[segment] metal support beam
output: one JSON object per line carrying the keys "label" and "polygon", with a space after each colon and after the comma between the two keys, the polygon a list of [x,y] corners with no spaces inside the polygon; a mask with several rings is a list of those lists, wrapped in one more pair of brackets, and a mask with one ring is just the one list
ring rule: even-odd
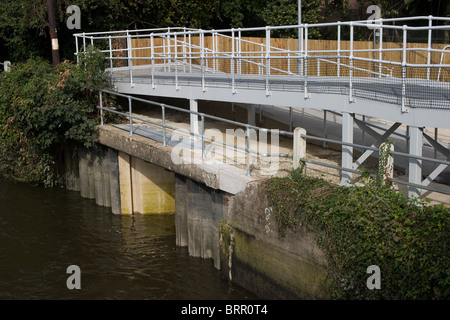
{"label": "metal support beam", "polygon": [[[400,127],[401,123],[396,122],[382,135],[378,134],[377,132],[366,125],[363,121],[357,119],[353,119],[358,126],[364,132],[366,132],[372,136],[376,141],[370,146],[373,147],[379,147],[383,142],[387,142],[388,137]],[[357,169],[374,151],[370,150],[366,150],[355,162],[353,166],[353,169]]]}
{"label": "metal support beam", "polygon": [[[190,129],[191,133],[195,134],[199,134],[199,130],[198,115],[190,113]],[[194,99],[190,99],[190,111],[198,112],[198,101]]]}
{"label": "metal support beam", "polygon": [[[435,159],[437,156],[437,152],[439,152],[443,155],[445,156],[447,161],[450,161],[450,150],[446,148],[442,145],[435,139],[431,138],[428,134],[423,133],[423,137],[429,142],[434,149],[435,151]],[[427,186],[437,177],[449,166],[445,164],[441,164],[435,168],[431,174],[422,181],[422,185]],[[437,133],[436,136],[437,138]]]}
{"label": "metal support beam", "polygon": [[256,105],[252,104],[247,106],[247,111],[248,116],[247,123],[251,125],[256,125],[256,113],[255,108],[256,110]]}
{"label": "metal support beam", "polygon": [[[347,112],[343,112],[342,117],[342,142],[349,143],[353,143],[353,115]],[[342,167],[348,169],[352,169],[353,165],[353,147],[342,145]],[[352,180],[352,172],[343,170],[341,177],[341,185],[348,185]]]}
{"label": "metal support beam", "polygon": [[[409,137],[410,135],[409,144],[409,154],[416,156],[422,156],[423,139],[423,135],[422,128],[414,127],[411,126],[409,129]],[[413,158],[409,158],[408,179],[410,183],[418,184],[422,184],[422,160],[417,159]],[[408,197],[419,197],[421,194],[421,189],[415,187],[409,186]]]}

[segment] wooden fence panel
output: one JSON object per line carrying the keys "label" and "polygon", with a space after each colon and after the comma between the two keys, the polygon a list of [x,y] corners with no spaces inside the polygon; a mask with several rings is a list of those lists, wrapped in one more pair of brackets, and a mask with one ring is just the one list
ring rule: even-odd
{"label": "wooden fence panel", "polygon": [[[265,49],[266,39],[258,37],[243,37],[241,42],[240,57],[238,47],[239,43],[236,36],[234,52],[236,58],[234,62],[234,72],[244,74],[266,74],[266,69],[261,65],[265,64]],[[204,63],[208,68],[227,73],[232,73],[231,60],[224,57],[230,57],[233,51],[232,38],[221,35],[215,38],[216,43],[214,47],[213,36],[204,36],[204,44],[206,49]],[[297,73],[297,60],[294,53],[290,58],[275,59],[286,54],[283,50],[298,51],[298,39],[270,38],[271,48],[271,74]],[[201,65],[200,37],[196,36],[190,39],[191,46],[181,43],[186,39],[182,35],[176,44],[177,60],[189,63],[189,56],[193,64]],[[308,75],[333,76],[338,75],[337,58],[325,58],[320,60],[313,58],[308,58],[307,70]],[[309,39],[308,44],[308,55],[320,56],[335,55],[338,47],[338,40],[331,40]],[[354,58],[379,59],[379,51],[373,49],[374,43],[370,41],[354,41]],[[380,69],[379,63],[353,60],[354,69],[353,76],[358,77],[374,77]],[[170,40],[154,37],[155,57],[161,57],[154,63],[164,63],[163,53],[168,51],[169,44],[172,60],[175,56],[175,40],[172,36]],[[423,51],[416,50],[407,52],[407,62],[414,64],[427,64],[427,43],[408,43],[408,48],[422,49]],[[382,51],[382,60],[397,62],[402,62],[403,55],[402,48],[402,43],[392,42],[383,42],[383,49],[397,49],[393,51]],[[133,58],[143,58],[151,56],[150,45],[150,38],[132,39]],[[348,58],[350,47],[350,41],[341,40],[340,49],[348,52],[341,52],[339,75],[348,77],[350,62]],[[383,74],[401,77],[403,69],[399,66],[383,64],[381,70]],[[450,81],[449,71],[444,69],[430,68],[430,79],[436,80],[439,74],[440,80]],[[407,74],[407,78],[427,78],[427,68],[415,68],[410,67]],[[431,64],[439,64],[441,59],[441,53],[432,51],[430,58]],[[133,65],[140,65],[151,64],[151,59],[134,60]],[[450,64],[450,49],[443,57],[443,64]],[[433,49],[443,49],[446,44],[432,44]],[[218,54],[212,55],[213,47]],[[331,52],[315,52],[313,51],[333,51]],[[372,50],[363,52],[357,50]]]}

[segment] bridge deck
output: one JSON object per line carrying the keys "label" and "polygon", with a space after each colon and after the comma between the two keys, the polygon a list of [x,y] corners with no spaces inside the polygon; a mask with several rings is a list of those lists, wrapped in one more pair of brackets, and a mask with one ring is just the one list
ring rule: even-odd
{"label": "bridge deck", "polygon": [[401,111],[403,83],[402,78],[390,77],[352,77],[351,102],[349,76],[319,76],[273,75],[232,74],[210,70],[201,70],[198,65],[191,66],[179,63],[168,64],[148,65],[133,67],[131,71],[128,67],[110,69],[112,80],[119,92],[123,93],[208,100],[302,108],[325,109],[339,112],[350,111],[363,115],[371,116],[421,127],[450,128],[450,83],[416,78],[406,78],[405,92],[407,112]]}

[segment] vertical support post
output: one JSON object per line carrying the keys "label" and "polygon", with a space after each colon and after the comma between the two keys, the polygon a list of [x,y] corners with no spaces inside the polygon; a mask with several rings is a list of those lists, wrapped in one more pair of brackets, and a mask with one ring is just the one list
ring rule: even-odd
{"label": "vertical support post", "polygon": [[247,123],[254,126],[256,124],[256,120],[255,113],[256,115],[255,108],[256,106],[253,104],[249,105],[248,104],[247,111]]}
{"label": "vertical support post", "polygon": [[[342,142],[349,143],[353,143],[353,115],[347,112],[343,112],[342,117]],[[342,167],[348,169],[353,169],[353,147],[350,146],[342,145]],[[341,185],[348,185],[348,183],[352,181],[353,176],[351,172],[343,170],[341,176]]]}
{"label": "vertical support post", "polygon": [[[409,154],[416,156],[422,156],[423,137],[423,133],[421,128],[415,127],[409,127],[409,137],[410,135],[409,144]],[[410,183],[421,184],[422,180],[422,161],[418,159],[413,158],[409,158],[408,175],[408,179]],[[416,187],[410,186],[408,192],[408,197],[419,197],[421,194],[421,189]]]}
{"label": "vertical support post", "polygon": [[[327,110],[322,111],[324,112],[324,118],[323,122],[324,130],[324,138],[326,139],[328,138],[327,125]],[[323,143],[323,147],[324,149],[328,147],[327,143],[325,140]]]}
{"label": "vertical support post", "polygon": [[[366,142],[366,134],[365,130],[362,130],[362,140],[364,146]],[[364,115],[362,115],[362,120],[365,124],[366,120],[366,116]]]}
{"label": "vertical support post", "polygon": [[261,42],[260,46],[261,56],[260,54],[261,58],[260,65],[258,66],[259,71],[259,75],[263,75],[264,57],[264,46]]}
{"label": "vertical support post", "polygon": [[403,25],[403,35],[402,66],[402,91],[401,108],[401,112],[403,113],[408,112],[407,108],[406,107],[406,74],[407,54],[407,32],[406,25]]}
{"label": "vertical support post", "polygon": [[337,37],[337,57],[338,55],[337,62],[337,77],[340,77],[340,61],[341,43],[341,23],[339,20],[338,24]]}
{"label": "vertical support post", "polygon": [[152,63],[151,72],[151,78],[152,88],[154,89],[156,88],[154,75],[155,67],[154,43],[154,39],[153,32],[150,36],[151,56],[151,65]]}
{"label": "vertical support post", "polygon": [[113,62],[112,45],[112,41],[111,36],[108,37],[109,47],[109,54],[110,64],[111,74],[112,72],[113,66]]}
{"label": "vertical support post", "polygon": [[353,85],[352,81],[353,71],[353,57],[354,59],[353,52],[353,48],[354,42],[353,44],[354,36],[354,29],[353,22],[350,22],[350,53],[349,60],[350,58],[349,65],[350,63],[349,74],[349,103],[354,102],[353,95]]}
{"label": "vertical support post", "polygon": [[232,28],[232,47],[231,62],[230,69],[232,77],[232,92],[234,95],[235,91],[235,39],[234,28]]}
{"label": "vertical support post", "polygon": [[263,116],[262,105],[259,105],[259,122],[262,123],[263,121]]}
{"label": "vertical support post", "polygon": [[251,176],[251,161],[250,144],[251,140],[250,129],[248,125],[246,127],[246,145],[247,163],[247,170],[246,174],[247,176]]}
{"label": "vertical support post", "polygon": [[305,33],[304,31],[305,36],[304,55],[304,98],[307,99],[308,97],[308,26],[309,25],[305,24]]}
{"label": "vertical support post", "polygon": [[268,26],[266,26],[266,57],[265,55],[266,61],[266,96],[270,96],[271,95],[269,82],[270,70],[270,52],[271,42],[270,27]]}
{"label": "vertical support post", "polygon": [[175,78],[175,87],[177,92],[179,90],[178,75],[178,65],[177,61],[178,55],[178,48],[177,35],[178,34],[174,33],[174,58]]}
{"label": "vertical support post", "polygon": [[54,66],[56,66],[60,63],[59,50],[58,38],[56,24],[54,1],[55,0],[47,0],[48,13],[49,27],[49,31],[51,40],[52,56],[52,61]]}
{"label": "vertical support post", "polygon": [[189,72],[192,73],[192,67],[193,63],[192,56],[192,45],[191,32],[190,30],[188,35],[189,43],[189,63],[190,69],[189,67]]}
{"label": "vertical support post", "polygon": [[162,115],[163,136],[163,146],[166,146],[166,122],[165,117],[166,119],[165,111],[165,107],[162,103],[161,107]]}
{"label": "vertical support post", "polygon": [[217,52],[217,45],[216,40],[217,42],[217,38],[216,31],[215,33],[213,28],[212,37],[212,48],[213,66],[213,71],[214,73],[217,72]]}
{"label": "vertical support post", "polygon": [[200,39],[200,47],[201,53],[200,51],[201,59],[201,64],[202,82],[202,89],[204,93],[206,91],[205,80],[205,51],[204,36],[204,32],[205,31],[201,30]]}
{"label": "vertical support post", "polygon": [[183,30],[183,72],[186,72],[186,62],[187,64],[186,55],[186,45],[187,41],[186,32],[186,27],[184,27]]}
{"label": "vertical support post", "polygon": [[292,113],[293,111],[292,112],[292,107],[289,107],[289,131],[292,132],[293,122],[292,116],[293,117]]}
{"label": "vertical support post", "polygon": [[75,36],[76,41],[75,46],[76,44],[76,55],[77,65],[79,62],[79,49],[78,40],[78,36]]}
{"label": "vertical support post", "polygon": [[127,37],[127,42],[128,60],[128,64],[130,79],[130,84],[132,88],[133,86],[133,81],[132,62],[132,50],[131,46],[132,46],[131,42],[131,38],[128,30],[126,31]]}
{"label": "vertical support post", "polygon": [[205,159],[205,131],[204,118],[204,114],[201,114],[201,145],[202,159]]}
{"label": "vertical support post", "polygon": [[381,27],[382,23],[383,23],[381,17],[380,20],[379,37],[379,50],[378,48],[379,54],[379,77],[381,77],[382,73],[382,62],[383,38],[383,28]]}
{"label": "vertical support post", "polygon": [[102,126],[104,125],[103,110],[103,99],[102,92],[100,89],[99,94],[99,101],[100,117],[100,125]]}
{"label": "vertical support post", "polygon": [[[432,29],[431,29],[433,22],[431,14],[428,18],[429,20],[428,40],[427,51],[427,65],[430,65],[431,61],[431,47]],[[431,79],[430,78],[430,69],[431,68],[427,67],[427,80]]]}
{"label": "vertical support post", "polygon": [[[193,113],[190,113],[190,128],[191,134],[195,134],[195,135],[199,133],[198,119],[198,115]],[[194,99],[190,99],[190,111],[197,112],[198,112],[198,101]]]}
{"label": "vertical support post", "polygon": [[167,48],[168,66],[168,70],[166,71],[170,72],[171,70],[171,44],[170,31],[170,27],[168,27],[167,36]]}
{"label": "vertical support post", "polygon": [[[300,26],[298,29],[298,50],[300,55],[302,54],[303,48],[303,28],[301,27],[302,19],[302,8],[301,0],[299,0],[298,3],[298,25]],[[297,71],[298,75],[302,75],[303,73],[303,61],[298,59],[297,60]]]}
{"label": "vertical support post", "polygon": [[[434,131],[434,138],[437,142],[438,140],[438,128],[435,128]],[[436,160],[437,156],[437,150],[436,148],[432,148],[434,149],[434,157]]]}
{"label": "vertical support post", "polygon": [[134,135],[133,134],[133,128],[132,111],[132,101],[131,97],[128,97],[129,107],[129,115],[130,131],[130,136]]}
{"label": "vertical support post", "polygon": [[320,74],[320,59],[317,59],[317,75],[319,78]]}
{"label": "vertical support post", "polygon": [[166,36],[162,36],[163,44],[163,64],[164,72],[167,72],[166,67]]}
{"label": "vertical support post", "polygon": [[294,130],[293,143],[294,143],[293,148],[293,170],[297,169],[300,165],[300,160],[306,157],[306,139],[302,136],[306,135],[306,130],[303,128],[295,128]]}
{"label": "vertical support post", "polygon": [[238,28],[238,47],[237,45],[238,53],[238,65],[237,72],[240,76],[242,73],[242,60],[241,56],[242,52],[241,51],[242,47],[241,40],[241,28]]}

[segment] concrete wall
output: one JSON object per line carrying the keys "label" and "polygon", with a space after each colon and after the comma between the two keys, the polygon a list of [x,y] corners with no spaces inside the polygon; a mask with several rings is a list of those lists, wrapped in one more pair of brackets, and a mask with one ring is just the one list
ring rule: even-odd
{"label": "concrete wall", "polygon": [[225,217],[229,195],[225,192],[209,188],[203,184],[177,174],[176,176],[175,207],[176,237],[178,246],[187,246],[189,254],[194,257],[209,258],[213,259],[216,268],[220,268],[219,233],[219,222]]}
{"label": "concrete wall", "polygon": [[130,214],[139,213],[143,214],[162,213],[175,213],[175,184],[174,173],[140,159],[107,147],[98,146],[88,149],[81,147],[69,146],[65,151],[66,185],[67,190],[79,191],[82,198],[94,199],[97,205],[111,207],[112,212],[116,214]]}
{"label": "concrete wall", "polygon": [[[186,247],[191,256],[212,259],[216,268],[221,270],[221,275],[264,299],[328,299],[328,280],[326,259],[318,246],[312,233],[302,227],[282,238],[278,232],[274,213],[258,180],[246,180],[245,172],[228,172],[230,168],[218,168],[201,165],[164,168],[166,148],[153,145],[150,154],[146,159],[138,155],[144,151],[139,145],[134,145],[128,136],[128,144],[120,138],[112,139],[113,133],[108,131],[108,142],[128,146],[130,153],[110,147],[100,146],[90,149],[72,147],[66,150],[66,180],[68,189],[79,191],[83,197],[94,199],[98,205],[109,207],[115,214],[175,213],[176,245]],[[139,144],[145,143],[139,140]]]}
{"label": "concrete wall", "polygon": [[227,219],[221,222],[220,231],[220,246],[221,272],[223,276],[251,291],[261,298],[266,299],[326,299],[329,295],[329,287],[326,258],[318,246],[313,234],[304,227],[300,227],[294,232],[287,232],[286,237],[280,237],[273,210],[268,204],[264,190],[259,183],[251,183],[245,191],[235,195],[230,201]]}
{"label": "concrete wall", "polygon": [[89,149],[73,145],[69,145],[65,149],[64,153],[65,157],[66,181],[66,189],[74,191],[79,191],[82,198],[94,199],[97,205],[111,207],[112,212],[116,214],[120,214],[120,202],[119,187],[117,151],[105,147],[99,146]]}

